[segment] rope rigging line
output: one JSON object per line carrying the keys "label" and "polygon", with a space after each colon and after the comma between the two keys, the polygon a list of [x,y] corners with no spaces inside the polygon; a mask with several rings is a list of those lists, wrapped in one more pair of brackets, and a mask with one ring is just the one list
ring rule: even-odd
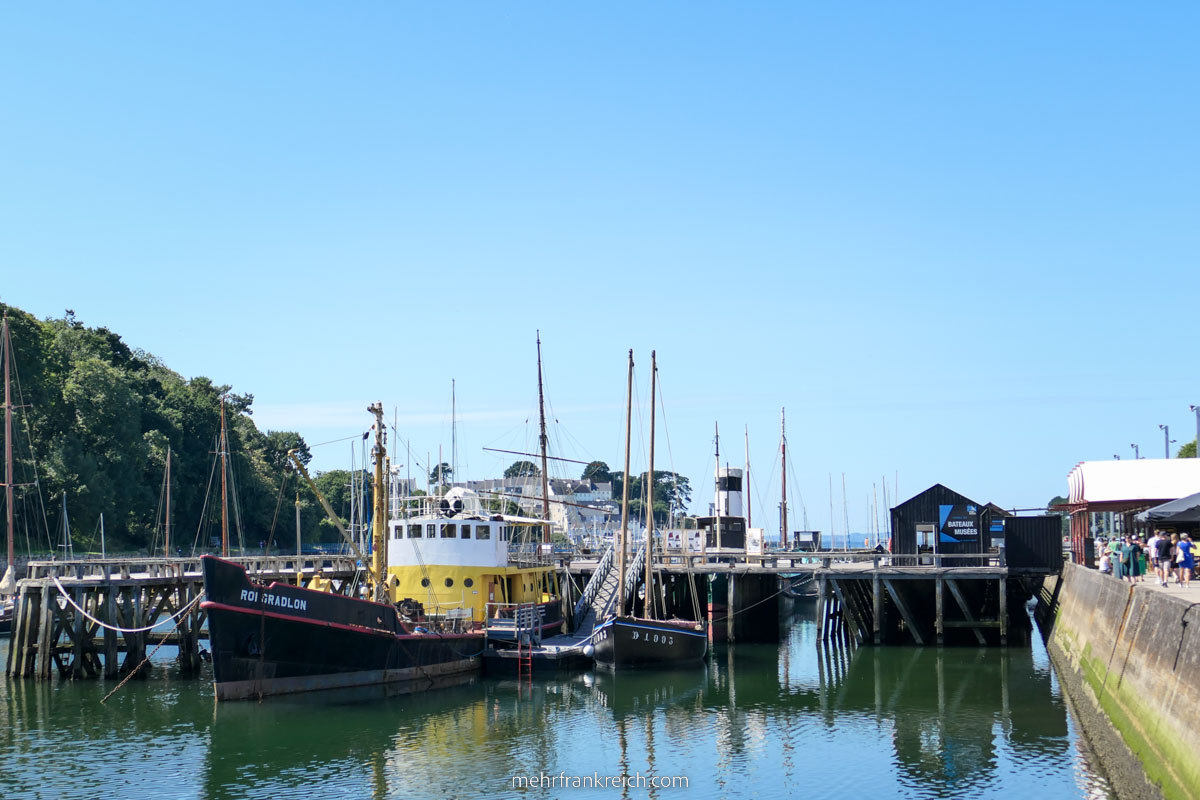
{"label": "rope rigging line", "polygon": [[[33,475],[32,485],[36,488],[39,509],[41,514],[48,550],[52,552],[54,548],[53,541],[49,529],[48,516],[41,490],[40,480],[33,445],[34,440],[31,422],[27,413],[22,416]],[[11,356],[10,348],[9,358],[17,391],[18,406],[26,407],[18,364]],[[11,348],[11,337],[8,344]]]}
{"label": "rope rigging line", "polygon": [[[194,557],[198,548],[198,543],[207,523],[207,510],[215,475],[217,459],[218,455],[214,452],[214,456],[210,470],[210,474],[199,517],[199,521],[196,534],[193,545],[192,556]],[[216,437],[214,437],[214,451],[216,448]]]}
{"label": "rope rigging line", "polygon": [[159,627],[168,622],[180,619],[197,603],[204,597],[204,593],[200,594],[177,612],[164,620],[147,627],[128,629],[110,625],[91,615],[77,604],[56,576],[50,576],[64,599],[83,616],[90,621],[105,629],[124,634],[131,634],[147,632]]}

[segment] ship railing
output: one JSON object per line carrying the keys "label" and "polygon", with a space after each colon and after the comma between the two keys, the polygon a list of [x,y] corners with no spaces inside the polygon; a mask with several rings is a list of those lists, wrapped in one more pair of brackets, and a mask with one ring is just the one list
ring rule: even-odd
{"label": "ship railing", "polygon": [[710,549],[703,553],[668,553],[663,560],[664,565],[671,567],[689,566],[701,569],[719,564],[723,569],[738,566],[776,568],[811,568],[852,570],[857,569],[876,569],[893,566],[935,568],[939,569],[968,567],[1007,568],[1007,556],[1004,548],[994,548],[987,553],[900,553],[865,551],[827,551],[747,553],[731,549]]}
{"label": "ship railing", "polygon": [[541,644],[541,630],[544,619],[545,607],[539,604],[530,602],[516,603],[488,602],[485,607],[484,631],[493,634],[502,633],[507,637],[510,633],[514,641],[525,641]]}

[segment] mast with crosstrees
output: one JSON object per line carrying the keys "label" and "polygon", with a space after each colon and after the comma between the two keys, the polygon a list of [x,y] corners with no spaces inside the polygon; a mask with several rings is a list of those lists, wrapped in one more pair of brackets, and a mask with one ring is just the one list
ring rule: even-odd
{"label": "mast with crosstrees", "polygon": [[7,311],[5,311],[0,332],[0,345],[3,349],[4,393],[5,487],[7,531],[7,557],[5,579],[14,575],[13,565],[14,561],[14,513],[12,436],[11,364],[12,358],[12,350]]}
{"label": "mast with crosstrees", "polygon": [[550,531],[550,515],[548,491],[547,460],[547,449],[548,439],[546,429],[540,341],[540,330],[537,335],[538,381],[540,432],[539,436],[541,459],[543,510],[543,518],[547,521],[543,527],[543,543],[551,542]]}
{"label": "mast with crosstrees", "polygon": [[655,428],[656,351],[652,351],[651,364],[649,458],[645,506],[647,510],[647,521],[645,547],[645,616],[649,619],[654,619],[654,593],[652,567],[653,563],[653,548],[655,524],[654,515],[654,495],[655,481],[654,474]]}
{"label": "mast with crosstrees", "polygon": [[781,476],[782,490],[781,513],[781,545],[785,550],[788,546],[788,518],[787,495],[787,468],[786,445],[786,428],[785,409],[781,409],[781,461],[782,465]]}
{"label": "mast with crosstrees", "polygon": [[622,491],[621,524],[618,547],[618,591],[617,614],[623,614],[626,600],[625,591],[625,579],[628,544],[628,502],[629,484],[632,389],[634,362],[632,348],[629,353],[625,431],[625,454]]}

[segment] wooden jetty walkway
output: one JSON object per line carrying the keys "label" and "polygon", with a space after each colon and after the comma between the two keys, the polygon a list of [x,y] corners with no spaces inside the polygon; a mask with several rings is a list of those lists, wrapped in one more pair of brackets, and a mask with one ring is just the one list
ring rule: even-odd
{"label": "wooden jetty walkway", "polygon": [[[183,672],[197,672],[201,657],[200,639],[207,638],[205,614],[199,607],[203,591],[200,558],[188,558],[101,559],[72,561],[29,561],[25,577],[18,582],[16,607],[6,671],[9,677],[50,679],[55,670],[61,678],[116,677],[136,671],[146,659],[148,645],[177,645]],[[337,591],[350,592],[360,573],[353,557],[315,554],[303,556],[253,556],[228,559],[244,566],[255,580],[295,582],[298,574],[311,577],[319,567]]]}
{"label": "wooden jetty walkway", "polygon": [[[753,611],[752,617],[767,618],[757,629],[770,633],[774,605],[765,602],[781,592],[780,581],[808,576],[817,584],[817,617],[821,641],[854,646],[865,644],[950,644],[1007,645],[1011,634],[1019,630],[1024,638],[1028,628],[1021,606],[1036,591],[1043,577],[1059,572],[1062,563],[1009,563],[1005,548],[993,548],[983,553],[957,554],[922,553],[894,554],[875,550],[747,553],[737,551],[667,552],[657,560],[656,570],[668,576],[697,581],[699,592],[707,588],[710,631],[728,642],[742,637],[743,624],[734,619]],[[571,572],[590,576],[606,567],[604,558],[570,563]]]}

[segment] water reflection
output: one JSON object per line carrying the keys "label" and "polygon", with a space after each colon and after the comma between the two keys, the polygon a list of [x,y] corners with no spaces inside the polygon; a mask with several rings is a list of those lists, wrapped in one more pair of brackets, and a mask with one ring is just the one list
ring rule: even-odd
{"label": "water reflection", "polygon": [[[52,786],[60,796],[146,795],[231,800],[235,798],[332,796],[352,798],[467,797],[764,797],[867,792],[909,798],[1034,794],[1046,799],[1111,796],[1072,727],[1042,649],[862,648],[854,653],[817,647],[815,626],[800,618],[780,645],[717,646],[706,665],[686,670],[581,673],[561,679],[538,678],[531,684],[480,678],[463,686],[398,697],[375,689],[215,705],[208,681],[183,680],[163,670],[153,680],[126,685],[106,706],[99,703],[112,682],[0,683],[0,797],[43,797]],[[513,785],[514,775],[686,775],[688,791],[637,788],[525,790]]]}

